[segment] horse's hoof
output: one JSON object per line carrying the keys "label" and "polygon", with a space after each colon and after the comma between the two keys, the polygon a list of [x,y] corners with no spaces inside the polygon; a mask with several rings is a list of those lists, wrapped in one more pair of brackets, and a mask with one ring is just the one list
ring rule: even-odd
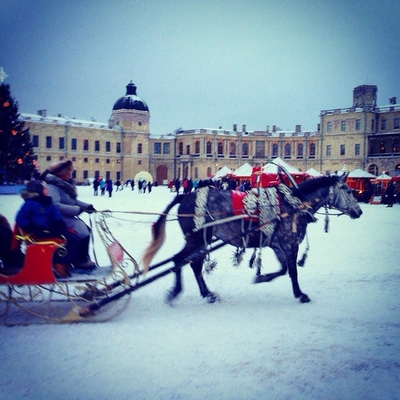
{"label": "horse's hoof", "polygon": [[299,296],[299,301],[302,303],[309,303],[311,301],[309,297],[305,294],[303,294]]}
{"label": "horse's hoof", "polygon": [[272,280],[272,278],[267,274],[263,275],[256,275],[255,279],[254,277],[254,281],[255,285],[257,283],[268,282]]}
{"label": "horse's hoof", "polygon": [[220,301],[220,299],[218,295],[214,293],[211,292],[206,296],[207,302],[211,304],[216,302],[219,301]]}
{"label": "horse's hoof", "polygon": [[172,290],[170,291],[168,291],[165,296],[165,303],[171,305],[172,305],[172,303],[178,296],[179,295]]}

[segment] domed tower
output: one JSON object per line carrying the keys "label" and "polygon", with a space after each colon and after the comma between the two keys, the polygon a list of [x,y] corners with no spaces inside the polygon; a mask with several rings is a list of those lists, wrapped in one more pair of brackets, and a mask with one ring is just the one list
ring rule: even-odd
{"label": "domed tower", "polygon": [[149,121],[150,117],[148,105],[136,94],[136,85],[131,81],[126,87],[126,94],[115,102],[113,107],[111,116],[109,120],[109,126],[115,136],[116,147],[119,157],[118,161],[120,178],[125,180],[134,178],[137,173],[141,171],[148,171],[149,165]]}
{"label": "domed tower", "polygon": [[138,97],[136,93],[137,86],[131,81],[126,87],[126,94],[115,102],[109,122],[109,127],[112,128],[116,126],[121,128],[126,132],[140,133],[149,134],[149,120],[150,118],[149,109],[145,101]]}

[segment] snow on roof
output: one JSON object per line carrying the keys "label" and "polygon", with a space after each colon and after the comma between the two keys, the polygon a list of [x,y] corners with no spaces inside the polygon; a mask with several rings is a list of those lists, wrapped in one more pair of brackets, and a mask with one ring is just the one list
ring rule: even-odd
{"label": "snow on roof", "polygon": [[235,170],[233,171],[232,175],[238,177],[250,177],[252,173],[252,166],[248,163],[246,163],[244,164]]}
{"label": "snow on roof", "polygon": [[40,122],[42,123],[55,124],[66,125],[79,126],[90,127],[100,129],[109,129],[108,123],[84,120],[80,120],[71,118],[64,116],[63,117],[59,116],[44,116],[36,114],[22,113],[20,115],[24,121]]}
{"label": "snow on roof", "polygon": [[306,173],[311,176],[315,177],[322,176],[322,174],[318,172],[318,171],[313,168],[311,168],[307,170]]}
{"label": "snow on roof", "polygon": [[225,166],[224,166],[216,173],[212,179],[215,180],[225,177],[227,175],[232,173],[232,171],[229,167]]}
{"label": "snow on roof", "polygon": [[374,179],[379,180],[391,180],[391,176],[390,176],[386,174],[382,174],[378,176]]}
{"label": "snow on roof", "polygon": [[361,169],[357,169],[349,173],[348,177],[351,178],[375,178],[375,175],[372,174],[365,171]]}
{"label": "snow on roof", "polygon": [[295,173],[300,173],[302,172],[298,169],[292,166],[283,160],[279,157],[278,157],[274,159],[269,163],[263,167],[263,172],[268,173],[277,173],[278,171],[278,166],[280,166],[292,174]]}

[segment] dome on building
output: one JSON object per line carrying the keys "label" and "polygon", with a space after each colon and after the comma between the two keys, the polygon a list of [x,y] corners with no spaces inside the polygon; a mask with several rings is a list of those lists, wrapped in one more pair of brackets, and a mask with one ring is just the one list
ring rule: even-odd
{"label": "dome on building", "polygon": [[149,111],[147,104],[141,98],[136,95],[136,90],[137,88],[135,84],[131,81],[126,87],[126,95],[120,98],[114,103],[113,110],[130,110]]}

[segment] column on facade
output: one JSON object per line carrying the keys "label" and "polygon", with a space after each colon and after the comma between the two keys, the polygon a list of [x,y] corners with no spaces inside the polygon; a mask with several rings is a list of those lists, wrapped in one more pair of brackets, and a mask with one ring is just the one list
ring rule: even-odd
{"label": "column on facade", "polygon": [[181,161],[179,161],[179,172],[180,170],[179,176],[179,180],[182,181],[183,179],[184,167],[184,163]]}

